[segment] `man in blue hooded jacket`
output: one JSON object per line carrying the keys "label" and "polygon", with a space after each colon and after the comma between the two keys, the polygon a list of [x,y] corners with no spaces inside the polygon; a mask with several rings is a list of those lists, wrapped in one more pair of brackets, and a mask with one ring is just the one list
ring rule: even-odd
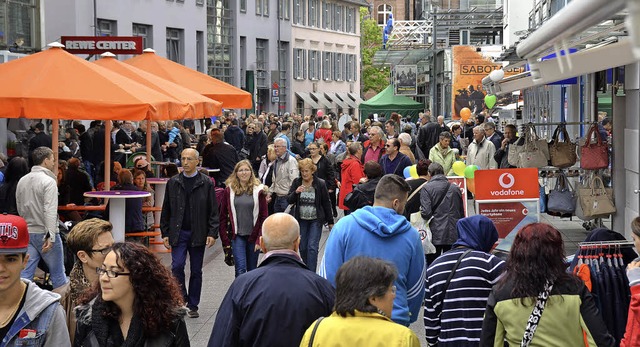
{"label": "man in blue hooded jacket", "polygon": [[[457,221],[458,240],[453,244],[453,248],[440,256],[430,265],[427,271],[425,294],[424,322],[426,339],[429,345],[448,346],[479,346],[483,320],[488,297],[492,287],[501,276],[505,265],[504,261],[489,253],[493,245],[498,239],[498,233],[493,221],[482,215],[475,215],[470,217],[461,219]],[[447,281],[459,259],[462,259],[450,280],[448,288],[445,288]]]}
{"label": "man in blue hooded jacket", "polygon": [[395,322],[406,326],[417,320],[424,295],[425,258],[419,234],[402,214],[407,200],[410,187],[403,178],[393,174],[382,176],[375,190],[373,206],[366,206],[341,219],[333,228],[325,246],[325,253],[318,273],[331,282],[335,288],[335,276],[340,266],[352,258],[360,255],[383,259],[395,264],[398,270],[398,277],[394,283],[397,289],[391,319]]}

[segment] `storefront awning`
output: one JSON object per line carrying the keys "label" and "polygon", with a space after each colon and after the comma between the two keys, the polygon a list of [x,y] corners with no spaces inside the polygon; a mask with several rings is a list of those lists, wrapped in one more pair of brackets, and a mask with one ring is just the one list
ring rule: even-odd
{"label": "storefront awning", "polygon": [[340,108],[347,109],[350,107],[349,104],[348,104],[337,96],[336,93],[330,92],[325,92],[325,96],[332,100],[333,102],[337,104]]}
{"label": "storefront awning", "polygon": [[343,92],[339,92],[335,94],[350,106],[350,108],[357,108],[358,106],[358,104],[353,99],[349,97],[348,93]]}
{"label": "storefront awning", "polygon": [[355,101],[356,105],[358,105],[364,101],[360,96],[359,94],[353,93],[348,93],[349,97],[351,98]]}
{"label": "storefront awning", "polygon": [[316,99],[318,104],[322,106],[319,108],[327,108],[331,109],[335,107],[334,106],[331,101],[327,100],[324,95],[324,93],[318,93],[310,93],[312,97]]}
{"label": "storefront awning", "polygon": [[310,106],[314,109],[319,109],[324,108],[321,106],[313,100],[308,92],[296,92],[295,94],[304,101],[304,103]]}

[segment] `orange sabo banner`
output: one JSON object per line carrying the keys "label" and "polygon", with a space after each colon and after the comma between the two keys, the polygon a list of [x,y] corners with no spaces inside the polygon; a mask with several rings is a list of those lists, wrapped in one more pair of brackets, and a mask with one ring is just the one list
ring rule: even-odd
{"label": "orange sabo banner", "polygon": [[[465,107],[470,109],[472,115],[476,115],[486,109],[484,102],[484,98],[486,93],[482,86],[482,79],[487,76],[494,70],[502,68],[502,64],[493,62],[491,56],[496,54],[496,50],[491,51],[489,48],[494,47],[458,46],[452,46],[452,117],[455,121],[460,119],[460,110]],[[505,77],[524,72],[524,67],[505,70]],[[506,105],[512,102],[510,95],[500,99],[496,105]]]}
{"label": "orange sabo banner", "polygon": [[476,185],[475,200],[500,200],[537,199],[540,195],[538,180],[538,170],[535,168],[521,168],[517,169],[505,169],[479,170],[475,171],[475,181]]}

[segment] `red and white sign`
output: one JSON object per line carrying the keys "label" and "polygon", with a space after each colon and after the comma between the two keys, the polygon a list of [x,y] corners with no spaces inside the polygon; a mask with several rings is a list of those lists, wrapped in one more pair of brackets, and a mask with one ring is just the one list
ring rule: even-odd
{"label": "red and white sign", "polygon": [[65,50],[72,54],[101,54],[106,52],[110,52],[114,54],[142,54],[143,50],[142,43],[142,37],[129,37],[101,36],[97,37],[91,36],[63,36],[61,39],[61,43],[65,46]]}
{"label": "red and white sign", "polygon": [[525,199],[539,199],[538,169],[534,168],[520,168],[518,169],[505,169],[479,170],[475,171],[475,200],[481,200]]}
{"label": "red and white sign", "polygon": [[454,184],[460,188],[462,197],[462,203],[464,210],[464,216],[466,217],[468,216],[467,205],[467,191],[466,180],[464,177],[460,176],[447,176],[448,181],[453,184]]}

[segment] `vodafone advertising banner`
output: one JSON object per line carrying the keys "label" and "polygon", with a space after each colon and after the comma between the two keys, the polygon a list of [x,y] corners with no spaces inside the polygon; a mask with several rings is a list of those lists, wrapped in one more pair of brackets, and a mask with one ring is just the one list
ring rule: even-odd
{"label": "vodafone advertising banner", "polygon": [[537,168],[478,170],[475,173],[476,191],[475,195],[476,201],[476,211],[492,220],[497,227],[500,238],[512,239],[506,235],[514,234],[525,225],[539,221],[539,197],[538,172]]}
{"label": "vodafone advertising banner", "polygon": [[447,178],[450,183],[455,185],[459,187],[461,191],[462,199],[462,203],[464,210],[464,216],[468,218],[467,201],[467,190],[466,179],[462,176],[447,176]]}
{"label": "vodafone advertising banner", "polygon": [[91,36],[62,36],[61,43],[65,46],[65,50],[72,54],[101,54],[106,52],[110,52],[114,54],[128,54],[130,55],[143,53],[142,41],[142,37],[129,37],[101,36],[97,37]]}

